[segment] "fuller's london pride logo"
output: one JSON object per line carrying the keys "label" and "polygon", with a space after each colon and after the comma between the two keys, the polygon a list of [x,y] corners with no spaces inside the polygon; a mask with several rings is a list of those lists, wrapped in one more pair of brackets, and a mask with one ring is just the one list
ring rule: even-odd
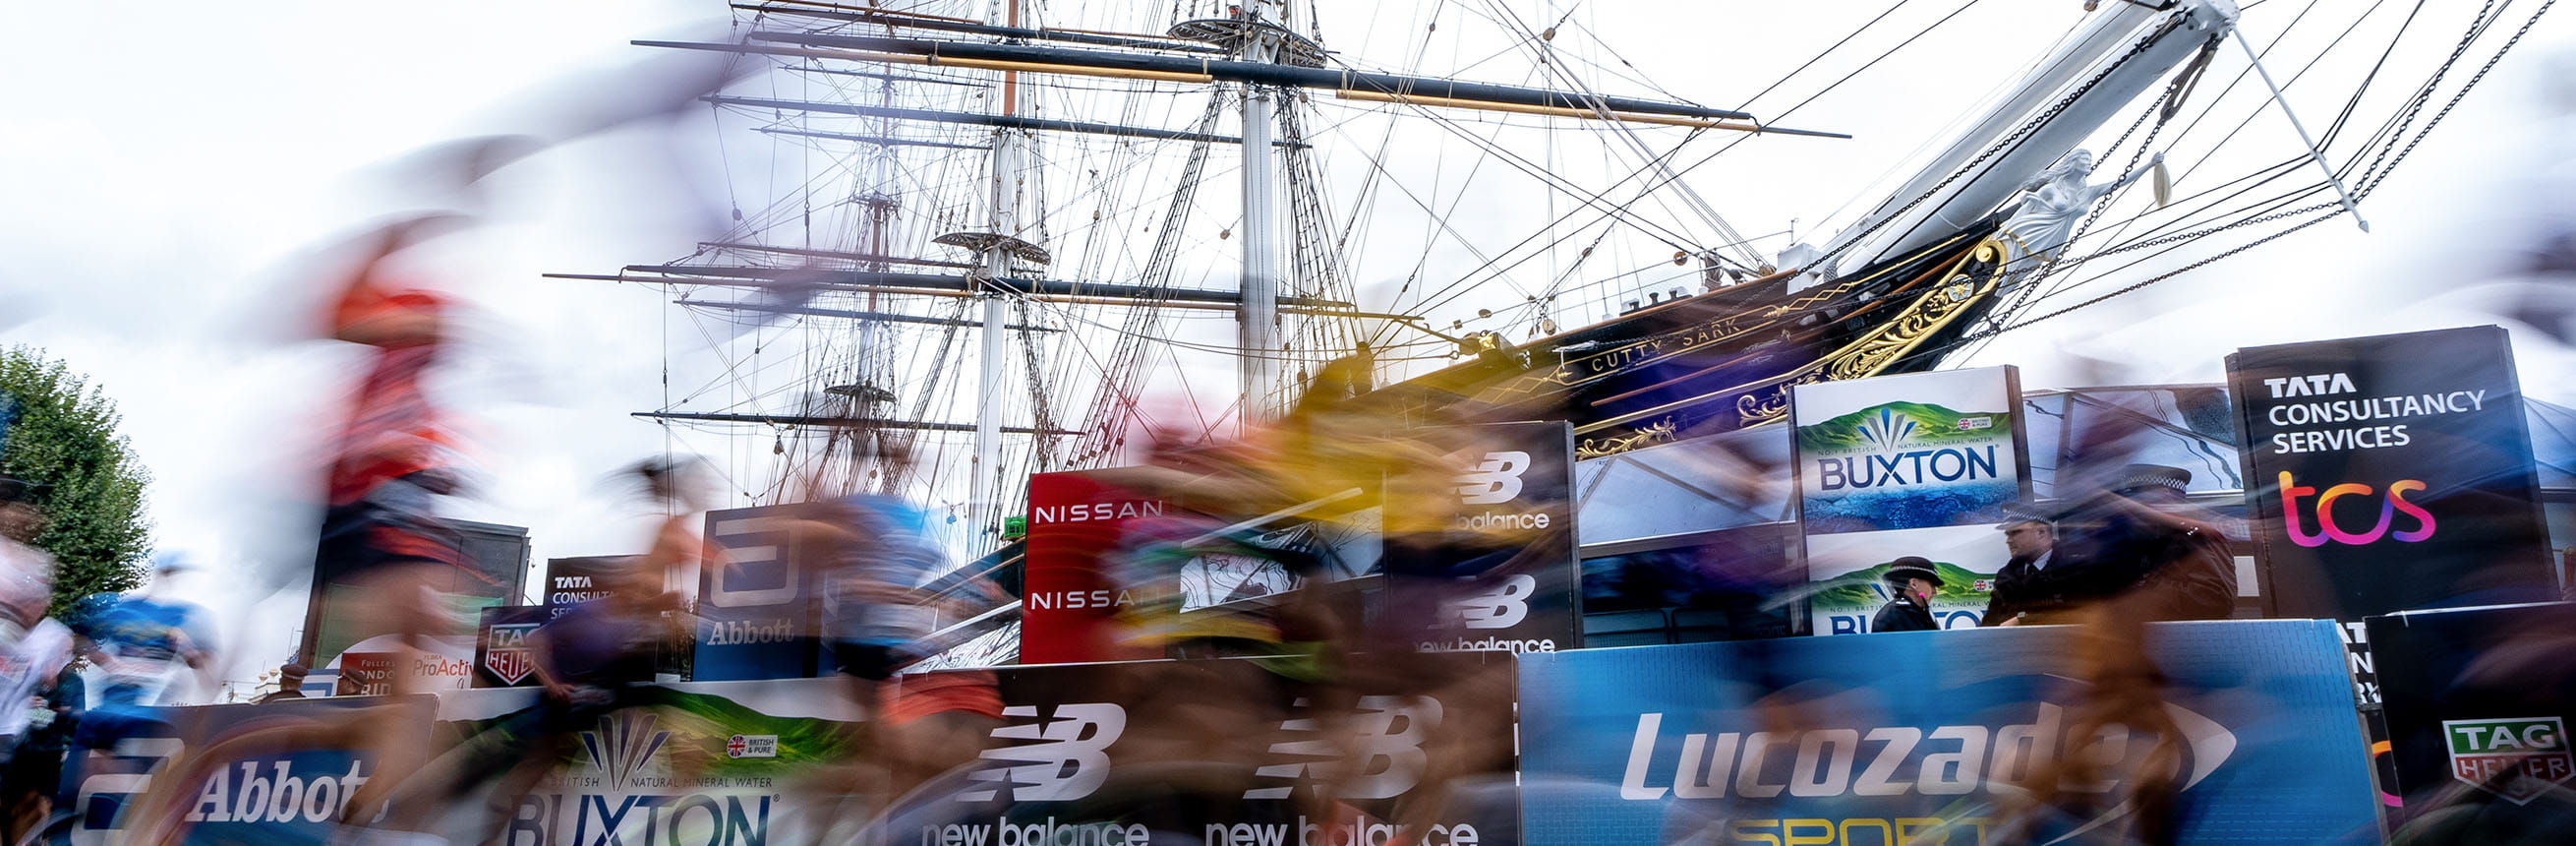
{"label": "fuller's london pride logo", "polygon": [[2565,782],[2576,770],[2576,758],[2572,760],[2562,721],[2558,717],[2445,720],[2443,726],[2454,778],[2517,804],[2525,804],[2555,784]]}

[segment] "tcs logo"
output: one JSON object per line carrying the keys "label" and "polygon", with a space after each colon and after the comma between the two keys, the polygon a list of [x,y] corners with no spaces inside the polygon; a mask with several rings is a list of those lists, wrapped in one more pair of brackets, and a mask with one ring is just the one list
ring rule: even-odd
{"label": "tcs logo", "polygon": [[1485,453],[1481,461],[1456,477],[1462,505],[1485,505],[1506,502],[1517,498],[1523,489],[1522,475],[1532,462],[1531,454],[1521,451],[1494,451]]}
{"label": "tcs logo", "polygon": [[1504,629],[1520,624],[1529,614],[1529,599],[1536,592],[1537,582],[1533,575],[1515,574],[1504,578],[1492,591],[1452,602],[1448,608],[1449,623],[1471,629]]}
{"label": "tcs logo", "polygon": [[[2389,536],[2400,542],[2420,542],[2433,536],[2437,527],[2436,518],[2422,507],[2405,499],[2405,494],[2426,491],[2426,483],[2408,478],[2388,485],[2384,494],[2378,494],[2371,485],[2355,483],[2338,484],[2325,488],[2321,495],[2316,487],[2297,485],[2292,474],[2284,470],[2278,476],[2282,514],[2290,541],[2302,547],[2318,547],[2330,542],[2356,546],[2369,544]],[[2368,497],[2381,496],[2378,518],[2366,531],[2351,531],[2334,519],[2334,502],[2345,497]],[[2416,525],[2413,529],[2391,530],[2395,515],[2402,512]],[[2312,505],[2302,501],[2312,495],[2316,497]]]}

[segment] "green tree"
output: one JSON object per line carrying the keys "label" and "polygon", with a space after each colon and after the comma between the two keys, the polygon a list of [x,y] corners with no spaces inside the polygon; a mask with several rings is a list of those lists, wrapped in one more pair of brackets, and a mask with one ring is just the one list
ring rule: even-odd
{"label": "green tree", "polygon": [[149,478],[126,438],[116,432],[121,417],[103,391],[34,348],[19,346],[0,352],[0,418],[9,420],[0,430],[0,474],[36,484],[35,499],[48,516],[46,528],[31,542],[57,558],[52,612],[59,613],[68,603],[96,592],[128,590],[139,583],[149,546],[149,524],[144,515],[144,490]]}

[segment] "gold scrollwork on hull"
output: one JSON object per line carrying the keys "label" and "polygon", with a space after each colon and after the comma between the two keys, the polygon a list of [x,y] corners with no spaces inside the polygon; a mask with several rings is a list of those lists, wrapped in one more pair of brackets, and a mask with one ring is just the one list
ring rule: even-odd
{"label": "gold scrollwork on hull", "polygon": [[1950,324],[1975,303],[1994,292],[2000,282],[2004,245],[1991,237],[1975,247],[1945,274],[1945,282],[1919,296],[1899,315],[1837,351],[1738,398],[1737,409],[1743,426],[1761,425],[1781,419],[1788,411],[1789,391],[1793,385],[1864,378],[1876,375],[1917,348],[1924,340]]}
{"label": "gold scrollwork on hull", "polygon": [[1584,439],[1576,446],[1575,457],[1579,460],[1588,459],[1617,454],[1650,445],[1674,440],[1678,427],[1675,419],[1669,416],[1657,422],[1634,430],[1623,436]]}

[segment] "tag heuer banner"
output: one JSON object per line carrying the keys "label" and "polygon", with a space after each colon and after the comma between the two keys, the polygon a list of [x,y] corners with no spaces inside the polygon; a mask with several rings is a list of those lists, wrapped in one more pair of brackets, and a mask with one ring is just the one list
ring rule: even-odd
{"label": "tag heuer banner", "polygon": [[702,568],[698,610],[699,623],[694,651],[695,679],[707,681],[814,677],[822,668],[816,638],[817,574],[807,571],[785,528],[801,511],[796,505],[708,511],[706,539],[720,551],[720,559]]}
{"label": "tag heuer banner", "polygon": [[2562,829],[2571,800],[2576,800],[2576,756],[2565,731],[2576,718],[2576,676],[2567,669],[2576,658],[2564,645],[2568,633],[2576,630],[2576,603],[2540,604],[2408,612],[2368,619],[2406,822],[2400,831],[2416,842],[2508,842],[2508,833]]}
{"label": "tag heuer banner", "polygon": [[[1446,790],[1421,842],[1443,846],[1513,846],[1518,806],[1509,790],[1512,665],[1501,656],[1441,656],[1437,675],[1450,681],[1427,695],[1361,697],[1330,716],[1311,710],[1288,681],[1251,661],[1147,662],[900,676],[899,685],[930,684],[956,700],[959,687],[982,687],[999,711],[980,731],[983,750],[882,816],[832,795],[833,767],[861,759],[847,685],[832,679],[677,684],[652,687],[655,707],[618,710],[575,729],[561,772],[506,805],[504,820],[486,815],[491,783],[455,796],[437,834],[448,842],[551,846],[843,843],[1142,844],[1180,835],[1191,843],[1386,844],[1399,801],[1427,806],[1430,789]],[[318,843],[348,833],[335,825],[348,792],[378,773],[343,749],[225,761],[204,784],[190,786],[189,844]],[[69,779],[79,817],[61,844],[115,843],[129,839],[118,810],[164,775],[169,758],[231,735],[226,728],[311,720],[331,705],[380,704],[385,700],[333,700],[327,703],[170,709],[171,738],[138,744]],[[444,750],[426,774],[473,772],[493,779],[523,758],[539,717],[533,690],[479,690],[440,695],[433,729],[426,696],[418,720]],[[1337,784],[1339,804],[1371,816],[1311,820],[1316,789]],[[1229,744],[1208,745],[1209,713],[1226,716]],[[425,784],[405,797],[440,796]]]}
{"label": "tag heuer banner", "polygon": [[2004,505],[2027,498],[2027,470],[2016,368],[2007,366],[1795,385],[1791,390],[1803,555],[1814,589],[1809,602],[1816,634],[1865,633],[1875,612],[1894,597],[1881,577],[1889,560],[1914,555],[1930,560],[1943,581],[1931,603],[1935,620],[1945,628],[1975,627],[1987,604],[1993,578],[2009,558],[1996,526]]}
{"label": "tag heuer banner", "polygon": [[1102,556],[1120,548],[1124,527],[1131,521],[1165,516],[1167,503],[1133,493],[1106,481],[1118,471],[1076,471],[1033,474],[1029,482],[1029,514],[1025,551],[1020,659],[1023,664],[1065,663],[1160,657],[1157,651],[1120,647],[1112,636],[1111,622],[1124,600],[1102,569]]}
{"label": "tag heuer banner", "polygon": [[544,606],[515,606],[482,609],[471,687],[481,688],[530,686],[535,684],[535,660],[528,643],[529,638],[544,623],[552,618],[554,610]]}
{"label": "tag heuer banner", "polygon": [[[2019,841],[1998,840],[2001,811],[2042,760],[2067,754],[2060,746],[2087,718],[2086,686],[2063,676],[2084,632],[2068,625],[1697,644],[1520,656],[1525,843],[1612,846],[1681,843],[1879,843],[2121,842],[2135,808],[2121,779],[2157,765],[2158,729],[2114,724],[2093,735],[2106,779],[2068,788],[2092,798],[2090,816],[2054,818],[2044,835]],[[2176,786],[2179,843],[2377,844],[2379,833],[2367,760],[2336,635],[2321,621],[2224,621],[2156,625],[2152,653],[2168,680],[2160,714]],[[1773,718],[1762,704],[1764,680],[1798,680],[1807,704],[1794,719]]]}
{"label": "tag heuer banner", "polygon": [[2487,326],[2245,349],[2228,359],[2231,389],[2245,435],[2249,509],[2279,616],[2357,618],[2416,608],[2530,601],[2549,598],[2549,561],[2538,502],[2532,447],[2505,331]]}
{"label": "tag heuer banner", "polygon": [[1580,648],[1582,574],[1576,553],[1571,426],[1562,421],[1488,424],[1455,428],[1470,445],[1448,457],[1455,463],[1454,500],[1441,491],[1437,514],[1407,513],[1405,500],[1391,496],[1386,517],[1391,532],[1407,527],[1446,526],[1434,544],[1392,539],[1384,547],[1393,613],[1423,616],[1398,631],[1415,631],[1419,650],[1434,652],[1471,651],[1548,652]]}

